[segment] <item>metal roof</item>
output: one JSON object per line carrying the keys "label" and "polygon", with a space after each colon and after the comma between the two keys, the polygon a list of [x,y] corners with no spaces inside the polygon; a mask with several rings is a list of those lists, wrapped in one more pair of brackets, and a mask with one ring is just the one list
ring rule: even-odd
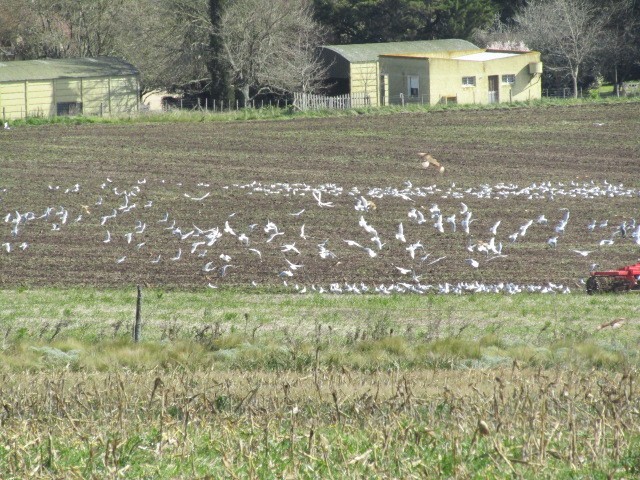
{"label": "metal roof", "polygon": [[132,65],[114,57],[98,57],[92,58],[48,59],[21,61],[8,61],[0,62],[0,82],[6,82],[32,80],[48,80],[60,78],[77,78],[138,75],[139,71]]}
{"label": "metal roof", "polygon": [[519,55],[515,53],[503,52],[482,52],[473,54],[465,55],[452,58],[455,60],[481,61],[487,61],[497,59],[510,57]]}
{"label": "metal roof", "polygon": [[330,50],[340,55],[350,62],[355,62],[376,61],[379,55],[392,54],[425,54],[433,52],[464,51],[479,49],[477,46],[465,40],[457,39],[445,39],[443,40],[435,40],[377,43],[341,45],[326,45],[322,48]]}

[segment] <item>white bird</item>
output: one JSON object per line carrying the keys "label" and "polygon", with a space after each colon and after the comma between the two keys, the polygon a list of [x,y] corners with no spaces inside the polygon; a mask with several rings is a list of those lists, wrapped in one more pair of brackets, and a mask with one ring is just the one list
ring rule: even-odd
{"label": "white bird", "polygon": [[593,232],[596,226],[596,220],[593,220],[587,225],[587,229],[591,232]]}
{"label": "white bird", "polygon": [[24,251],[25,250],[28,248],[29,244],[26,242],[22,242],[19,246],[20,249]]}
{"label": "white bird", "polygon": [[289,215],[293,216],[297,216],[296,217],[301,215],[301,214],[305,212],[305,209],[303,209],[298,212],[294,213],[290,213]]}
{"label": "white bird", "polygon": [[189,194],[185,193],[184,194],[185,197],[189,198],[194,201],[201,201],[207,198],[210,194],[210,192],[208,192],[203,195],[204,196],[198,197],[191,197]]}
{"label": "white bird", "polygon": [[474,268],[478,268],[479,266],[479,262],[471,258],[467,259],[466,258],[466,263],[472,267]]}
{"label": "white bird", "polygon": [[307,240],[307,238],[305,234],[305,225],[304,223],[301,227],[300,236],[301,239]]}
{"label": "white bird", "polygon": [[106,236],[104,240],[102,241],[105,243],[109,243],[111,240],[111,235],[109,230],[106,231]]}
{"label": "white bird", "polygon": [[208,262],[203,266],[202,270],[207,273],[210,272],[215,269],[215,268],[213,264],[214,262],[210,261],[212,262]]}
{"label": "white bird", "polygon": [[119,264],[124,262],[126,258],[126,255],[116,260],[116,263]]}
{"label": "white bird", "polygon": [[224,232],[234,236],[237,236],[234,230],[230,226],[228,221],[225,221],[225,225]]}
{"label": "white bird", "polygon": [[285,257],[285,260],[289,265],[291,271],[295,271],[300,268],[304,267],[304,265],[300,264],[295,264],[287,259]]}
{"label": "white bird", "polygon": [[377,256],[377,253],[373,250],[371,248],[363,247],[363,249],[369,256],[369,257],[373,258]]}
{"label": "white bird", "polygon": [[497,229],[501,223],[501,220],[498,220],[489,230],[491,234],[495,236],[497,233]]}
{"label": "white bird", "polygon": [[313,189],[315,190],[312,191],[312,195],[317,202],[320,207],[334,207],[334,206],[333,202],[322,202],[321,199],[321,191]]}
{"label": "white bird", "polygon": [[434,224],[434,226],[440,233],[444,233],[443,220],[443,219],[442,215],[438,215]]}
{"label": "white bird", "polygon": [[398,230],[395,235],[395,238],[399,240],[404,243],[406,243],[406,239],[404,235],[403,225],[401,222],[398,226]]}
{"label": "white bird", "polygon": [[533,223],[533,220],[528,220],[524,225],[520,226],[520,230],[519,233],[520,233],[520,237],[524,237],[525,236],[528,229]]}
{"label": "white bird", "polygon": [[551,247],[555,248],[557,246],[557,242],[558,238],[556,235],[556,237],[552,237],[547,240],[547,244]]}
{"label": "white bird", "polygon": [[238,240],[246,246],[249,244],[249,239],[247,235],[243,233],[238,236]]}
{"label": "white bird", "polygon": [[128,244],[130,244],[133,238],[133,232],[129,232],[124,235],[126,239]]}
{"label": "white bird", "polygon": [[574,252],[580,255],[580,256],[587,257],[593,251],[572,250]]}
{"label": "white bird", "polygon": [[179,247],[178,251],[174,257],[170,258],[170,260],[175,261],[180,260],[182,253],[181,247],[180,249]]}
{"label": "white bird", "polygon": [[218,257],[221,259],[225,262],[227,262],[227,263],[231,261],[232,257],[223,253]]}
{"label": "white bird", "polygon": [[548,221],[544,214],[541,214],[536,221],[537,224],[546,225],[548,224]]}
{"label": "white bird", "polygon": [[227,264],[223,266],[222,266],[219,271],[219,274],[221,277],[226,275],[228,267],[229,268],[235,268],[235,266]]}
{"label": "white bird", "polygon": [[276,236],[284,235],[284,232],[274,232],[270,237],[266,242],[266,243],[270,243]]}
{"label": "white bird", "polygon": [[515,232],[512,234],[508,236],[510,237],[508,237],[511,241],[511,243],[514,243],[517,239],[519,235],[519,232]]}
{"label": "white bird", "polygon": [[604,239],[600,241],[599,245],[602,246],[609,246],[614,244],[614,241],[609,239]]}
{"label": "white bird", "polygon": [[262,260],[262,255],[260,251],[254,248],[249,248],[248,250],[257,255],[258,255],[259,259]]}
{"label": "white bird", "polygon": [[9,253],[11,252],[11,244],[8,242],[6,242],[1,245],[4,247],[5,247],[6,252]]}
{"label": "white bird", "polygon": [[343,241],[349,245],[349,246],[353,246],[361,248],[365,248],[363,246],[358,243],[352,240],[345,240]]}
{"label": "white bird", "polygon": [[4,129],[6,130],[10,130],[10,126],[9,126],[8,122],[5,122],[4,125]]}
{"label": "white bird", "polygon": [[407,247],[406,248],[407,252],[408,250],[412,259],[415,259],[415,251],[419,248],[423,248],[423,245],[419,242],[412,244]]}
{"label": "white bird", "polygon": [[412,272],[410,271],[412,270],[404,268],[396,266],[395,267],[401,274],[405,275]]}
{"label": "white bird", "polygon": [[461,206],[462,206],[460,213],[461,215],[465,214],[468,210],[468,206],[465,203],[461,202]]}
{"label": "white bird", "polygon": [[301,253],[295,246],[295,242],[292,244],[285,244],[281,247],[281,251],[286,253],[287,252],[292,251],[300,255]]}
{"label": "white bird", "polygon": [[158,264],[160,261],[161,257],[160,253],[156,258],[151,260],[151,263],[156,264]]}

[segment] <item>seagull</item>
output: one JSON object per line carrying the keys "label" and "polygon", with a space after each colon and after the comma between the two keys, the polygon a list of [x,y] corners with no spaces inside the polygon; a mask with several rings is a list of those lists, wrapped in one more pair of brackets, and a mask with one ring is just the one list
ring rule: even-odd
{"label": "seagull", "polygon": [[226,272],[228,268],[234,268],[234,266],[232,265],[227,264],[223,266],[222,266],[219,271],[219,274],[221,277],[226,275]]}
{"label": "seagull", "polygon": [[583,257],[587,257],[593,251],[590,251],[574,250],[572,251],[578,254]]}
{"label": "seagull", "polygon": [[547,240],[547,244],[551,247],[555,248],[557,246],[557,242],[558,238],[556,235],[556,237],[552,237]]}
{"label": "seagull", "polygon": [[224,232],[234,236],[238,236],[237,235],[233,229],[230,226],[228,221],[225,221],[225,225]]}
{"label": "seagull", "polygon": [[126,255],[116,260],[116,263],[119,264],[124,262],[126,258]]}
{"label": "seagull", "polygon": [[349,246],[353,246],[361,248],[365,248],[363,246],[358,243],[352,240],[345,240],[343,241],[349,245]]}
{"label": "seagull", "polygon": [[303,267],[305,265],[299,264],[295,264],[287,259],[285,257],[285,260],[289,265],[291,271],[294,271],[298,269]]}
{"label": "seagull", "polygon": [[602,246],[609,246],[614,244],[614,241],[609,239],[604,239],[600,241],[599,245]]}
{"label": "seagull", "polygon": [[223,253],[218,257],[227,263],[231,261],[232,257]]}
{"label": "seagull", "polygon": [[179,247],[177,254],[173,257],[169,260],[171,260],[175,261],[180,260],[182,253],[181,247],[180,249]]}
{"label": "seagull", "polygon": [[467,259],[464,261],[469,265],[474,268],[478,268],[479,266],[479,262],[471,258]]}
{"label": "seagull", "polygon": [[526,234],[528,228],[533,224],[533,220],[530,220],[520,227],[520,237],[524,237]]}
{"label": "seagull", "polygon": [[151,260],[151,263],[156,264],[158,264],[160,261],[161,257],[160,253],[156,258]]}
{"label": "seagull", "polygon": [[127,240],[127,243],[130,244],[133,238],[133,232],[129,232],[124,235]]}
{"label": "seagull", "polygon": [[489,230],[491,234],[495,236],[497,233],[497,229],[501,223],[501,220],[498,220]]}
{"label": "seagull", "polygon": [[295,242],[292,244],[284,244],[281,249],[282,252],[287,252],[292,251],[300,255],[301,253],[295,246]]}
{"label": "seagull", "polygon": [[208,192],[203,195],[204,196],[198,197],[191,197],[189,194],[185,193],[184,194],[185,197],[189,198],[194,201],[201,201],[208,197],[210,194],[210,192]]}
{"label": "seagull", "polygon": [[398,230],[395,235],[395,238],[399,240],[404,243],[406,243],[406,239],[404,235],[403,225],[401,222],[398,226]]}
{"label": "seagull", "polygon": [[111,235],[109,230],[107,230],[106,233],[106,238],[102,241],[105,243],[109,243],[111,240]]}
{"label": "seagull", "polygon": [[214,262],[212,261],[205,264],[202,269],[205,272],[210,272],[216,268],[213,265]]}
{"label": "seagull", "polygon": [[320,207],[334,207],[335,205],[331,202],[322,202],[321,199],[321,191],[313,189],[315,190],[312,191],[312,195],[317,202]]}
{"label": "seagull", "polygon": [[537,224],[546,225],[548,224],[548,221],[544,214],[541,214],[536,221]]}
{"label": "seagull", "polygon": [[276,236],[284,235],[284,232],[274,232],[270,237],[266,242],[266,243],[270,243]]}
{"label": "seagull", "polygon": [[305,225],[304,223],[301,227],[300,236],[301,239],[307,240],[307,238],[304,231],[305,227]]}
{"label": "seagull", "polygon": [[415,251],[419,248],[423,248],[423,245],[419,242],[412,244],[407,247],[406,250],[410,252],[410,255],[412,259],[415,259]]}
{"label": "seagull", "polygon": [[301,214],[305,212],[305,209],[303,209],[298,212],[294,213],[290,213],[289,215],[293,216],[297,216],[296,217],[301,215]]}
{"label": "seagull", "polygon": [[5,247],[6,252],[9,253],[11,252],[11,244],[7,242],[6,242],[1,245],[4,247]]}
{"label": "seagull", "polygon": [[404,268],[396,266],[395,267],[401,274],[405,275],[412,272],[410,271],[412,270]]}
{"label": "seagull", "polygon": [[262,260],[262,255],[260,251],[254,248],[249,248],[248,250],[257,255],[258,255],[259,259]]}
{"label": "seagull", "polygon": [[249,244],[249,239],[247,235],[243,233],[238,236],[238,240],[245,245],[245,246]]}

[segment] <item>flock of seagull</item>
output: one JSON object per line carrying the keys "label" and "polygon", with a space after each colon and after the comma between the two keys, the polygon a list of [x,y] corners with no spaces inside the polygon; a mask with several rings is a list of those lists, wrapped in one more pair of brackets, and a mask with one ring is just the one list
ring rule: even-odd
{"label": "flock of seagull", "polygon": [[[36,224],[62,234],[81,223],[99,226],[100,237],[95,243],[107,247],[117,244],[119,253],[112,260],[124,269],[137,252],[151,252],[145,257],[151,265],[174,265],[188,256],[198,259],[204,287],[215,288],[225,278],[242,268],[241,259],[224,251],[229,241],[246,252],[243,261],[262,262],[265,256],[277,257],[282,267],[274,274],[282,285],[300,293],[427,293],[456,294],[478,292],[515,294],[521,292],[570,293],[570,287],[560,284],[523,285],[513,282],[486,283],[478,281],[425,284],[413,264],[434,268],[447,257],[428,252],[422,241],[406,238],[405,224],[419,225],[431,230],[433,234],[455,233],[466,238],[465,268],[477,270],[486,262],[508,257],[507,247],[524,240],[530,229],[540,225],[552,227],[553,234],[547,239],[547,248],[558,248],[571,220],[571,211],[560,207],[561,217],[553,222],[541,214],[531,218],[513,231],[504,232],[499,219],[482,233],[473,225],[478,218],[463,200],[472,199],[495,200],[513,198],[560,200],[564,198],[591,199],[624,197],[640,198],[638,189],[603,182],[535,183],[523,187],[515,184],[480,185],[476,188],[437,185],[415,186],[408,180],[401,187],[367,188],[365,192],[356,187],[347,190],[335,184],[309,185],[305,183],[262,183],[257,181],[216,187],[203,182],[197,184],[198,193],[182,192],[184,201],[206,205],[218,187],[222,196],[237,190],[248,196],[256,195],[304,198],[305,208],[281,214],[299,222],[294,233],[268,218],[245,226],[236,220],[236,213],[230,213],[223,224],[207,227],[184,223],[170,212],[159,212],[154,200],[149,200],[145,178],[123,189],[108,178],[92,194],[96,197],[90,204],[70,203],[78,193],[88,194],[79,183],[66,187],[51,185],[44,187],[61,201],[54,206],[3,211],[6,197],[16,192],[0,187],[0,211],[6,231],[0,231],[1,255],[38,254],[37,238],[29,243],[22,234]],[[387,244],[406,251],[407,265],[392,265],[400,280],[375,284],[335,282],[324,285],[304,284],[302,252],[309,253],[309,235],[305,228],[305,212],[315,209],[353,208],[354,212],[354,236],[369,238],[368,242],[351,238],[323,240],[312,247],[320,259],[340,260],[341,253],[360,254],[374,262]],[[610,226],[608,219],[593,220],[583,227],[585,232],[603,232],[597,247],[608,247],[617,242],[631,242],[640,247],[640,224],[632,218]],[[406,202],[406,217],[397,220],[394,235],[381,235],[366,214],[377,210],[377,203],[390,198]],[[174,243],[175,249],[171,255],[150,250],[150,230]],[[439,198],[459,200],[459,210],[445,212],[438,205]],[[586,257],[593,251],[572,249],[577,256]],[[113,255],[114,248],[102,248],[97,254]],[[125,223],[131,227],[124,233],[116,233]],[[418,207],[419,203],[428,203],[430,207]],[[443,168],[431,158],[431,164]]]}

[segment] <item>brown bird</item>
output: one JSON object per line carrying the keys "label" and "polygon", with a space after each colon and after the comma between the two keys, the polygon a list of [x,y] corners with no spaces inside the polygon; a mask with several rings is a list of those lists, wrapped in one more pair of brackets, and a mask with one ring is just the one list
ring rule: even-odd
{"label": "brown bird", "polygon": [[440,162],[433,157],[429,154],[425,153],[418,153],[419,156],[425,160],[422,163],[422,167],[425,169],[431,166],[433,166],[437,168],[440,173],[443,173],[445,169],[440,163]]}

